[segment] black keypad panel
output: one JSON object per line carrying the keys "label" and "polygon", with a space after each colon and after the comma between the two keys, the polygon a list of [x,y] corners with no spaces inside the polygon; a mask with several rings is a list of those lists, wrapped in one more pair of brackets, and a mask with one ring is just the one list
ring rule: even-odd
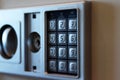
{"label": "black keypad panel", "polygon": [[47,39],[48,37],[47,42],[47,72],[49,73],[62,74],[73,75],[77,75],[77,68],[78,70],[77,63],[77,59],[78,61],[77,56],[78,56],[77,45],[78,41],[77,43],[78,38],[77,31],[78,30],[77,23],[77,10],[75,9],[70,9],[72,10],[68,10],[54,11],[46,12],[47,16]]}

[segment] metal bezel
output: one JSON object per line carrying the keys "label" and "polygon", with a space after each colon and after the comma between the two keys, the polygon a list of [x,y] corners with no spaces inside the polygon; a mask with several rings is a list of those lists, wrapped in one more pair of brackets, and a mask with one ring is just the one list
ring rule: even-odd
{"label": "metal bezel", "polygon": [[[19,36],[19,50],[20,48],[19,52],[18,50],[20,61],[15,60],[19,58],[15,58],[13,61],[11,58],[11,62],[6,60],[4,60],[5,62],[0,61],[1,68],[0,69],[0,73],[5,74],[10,74],[14,75],[27,76],[31,77],[40,78],[46,80],[68,80],[91,80],[90,77],[91,77],[90,68],[91,65],[90,64],[90,42],[90,25],[91,25],[90,21],[90,17],[91,15],[89,14],[91,9],[89,2],[85,1],[80,1],[82,2],[74,2],[70,3],[58,4],[42,6],[27,8],[14,9],[6,10],[0,10],[0,26],[2,26],[7,23],[13,26],[15,26],[11,24],[18,24],[18,25],[14,27],[18,34],[20,30],[20,33],[18,36]],[[51,11],[68,10],[71,9],[76,9],[77,11],[77,28],[78,26],[77,33],[78,39],[77,43],[78,47],[77,46],[78,58],[77,62],[78,66],[78,75],[76,76],[67,75],[63,74],[52,74],[48,73],[46,69],[47,65],[46,63],[47,57],[46,52],[47,54],[47,29],[46,12]],[[37,32],[40,36],[40,50],[35,54],[29,51],[27,51],[26,42],[27,42],[26,37],[32,32]],[[27,29],[25,23],[26,25],[25,16],[28,14],[34,14],[32,13],[37,13],[39,18],[37,21],[39,27],[27,26]],[[30,66],[25,63],[26,59],[28,59],[28,64],[30,64]],[[33,66],[34,67],[36,66],[37,70],[33,70]],[[30,54],[30,58],[26,57],[26,55]],[[29,32],[26,31],[30,29],[32,30]],[[36,24],[36,21],[35,22]],[[16,61],[18,62],[15,62]],[[26,69],[27,68],[29,69]]]}

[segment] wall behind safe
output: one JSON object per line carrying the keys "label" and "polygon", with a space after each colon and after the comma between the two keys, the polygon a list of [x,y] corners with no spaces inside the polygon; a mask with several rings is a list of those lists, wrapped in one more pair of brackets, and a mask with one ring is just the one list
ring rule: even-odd
{"label": "wall behind safe", "polygon": [[[92,80],[120,80],[120,1],[118,0],[95,0],[93,1],[92,2],[92,74]],[[14,8],[25,7],[29,7],[43,5],[50,4],[63,3],[68,2],[81,1],[79,0],[0,0],[0,8],[3,9]],[[0,80],[36,80],[35,78],[33,79],[25,77],[12,76],[4,75],[0,75]]]}

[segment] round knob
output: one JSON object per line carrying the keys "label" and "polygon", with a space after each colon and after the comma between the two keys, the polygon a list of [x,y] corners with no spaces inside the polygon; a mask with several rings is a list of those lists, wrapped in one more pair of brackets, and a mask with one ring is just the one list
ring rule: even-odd
{"label": "round knob", "polygon": [[28,45],[29,49],[33,52],[35,52],[39,51],[40,47],[40,37],[38,33],[36,32],[32,32],[29,37],[28,40]]}
{"label": "round knob", "polygon": [[2,33],[2,42],[1,40],[2,46],[2,50],[3,52],[2,53],[3,57],[8,58],[12,58],[16,51],[17,47],[17,36],[15,31],[11,26],[7,25],[5,26],[3,26]]}

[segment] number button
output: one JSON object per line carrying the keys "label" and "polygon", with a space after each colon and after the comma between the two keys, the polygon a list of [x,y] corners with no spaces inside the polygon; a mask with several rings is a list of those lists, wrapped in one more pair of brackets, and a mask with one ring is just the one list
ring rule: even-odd
{"label": "number button", "polygon": [[69,44],[76,44],[77,42],[77,34],[75,33],[70,33],[69,36]]}
{"label": "number button", "polygon": [[51,44],[55,44],[56,42],[56,34],[55,33],[51,33],[50,35],[49,33],[49,43]]}
{"label": "number button", "polygon": [[58,52],[58,57],[61,58],[67,58],[67,51],[66,47],[59,47]]}
{"label": "number button", "polygon": [[75,19],[70,19],[69,22],[69,30],[76,30],[77,28],[77,20]]}
{"label": "number button", "polygon": [[67,62],[65,61],[59,61],[58,64],[58,72],[67,72]]}
{"label": "number button", "polygon": [[49,57],[52,58],[56,58],[56,47],[50,47],[49,50]]}
{"label": "number button", "polygon": [[49,70],[50,71],[56,72],[57,70],[56,61],[54,60],[50,60],[49,63],[49,68],[48,66]]}
{"label": "number button", "polygon": [[69,61],[69,70],[68,68],[69,72],[69,73],[76,74],[77,74],[77,62],[73,61]]}
{"label": "number button", "polygon": [[58,36],[58,43],[61,44],[66,44],[66,33],[60,33]]}
{"label": "number button", "polygon": [[66,20],[64,18],[63,20],[59,20],[58,23],[58,30],[66,30]]}
{"label": "number button", "polygon": [[49,30],[56,30],[56,20],[50,20],[49,23]]}
{"label": "number button", "polygon": [[77,59],[77,48],[75,47],[69,47],[69,58],[72,59]]}

